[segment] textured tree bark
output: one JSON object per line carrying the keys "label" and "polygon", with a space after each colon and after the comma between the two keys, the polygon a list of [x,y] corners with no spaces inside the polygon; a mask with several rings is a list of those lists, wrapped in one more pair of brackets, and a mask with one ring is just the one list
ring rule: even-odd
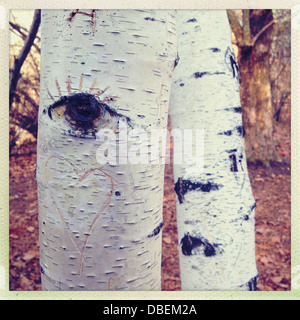
{"label": "textured tree bark", "polygon": [[[171,80],[176,54],[176,29],[174,12],[165,10],[119,10],[114,11],[88,10],[44,10],[42,14],[42,54],[37,173],[39,208],[41,265],[43,290],[160,290],[162,208],[164,167],[163,163],[125,164],[128,154],[124,153],[119,125],[126,126],[130,129],[142,129],[149,133],[152,128],[166,129]],[[118,138],[116,147],[123,150],[116,164],[100,164],[97,152],[106,144],[96,136],[104,128],[113,130]],[[138,157],[143,141],[136,141],[132,135],[127,148]]]}
{"label": "textured tree bark", "polygon": [[273,40],[274,30],[272,23],[273,19],[272,10],[250,10],[250,20],[251,38],[254,39],[267,25],[267,27],[250,47],[239,46],[239,58],[241,91],[241,96],[243,108],[243,118],[247,133],[245,137],[245,145],[247,157],[253,160],[260,160],[267,164],[270,160],[278,160],[278,156],[276,152],[275,145],[273,138],[272,94],[271,90],[270,73],[269,74],[270,64],[271,44]]}
{"label": "textured tree bark", "polygon": [[[220,10],[211,11],[207,10],[201,11],[183,10],[177,12],[178,52],[178,62],[174,73],[170,106],[172,129],[204,129],[204,166],[187,163],[174,164],[175,189],[177,196],[177,215],[182,290],[255,290],[257,277],[255,258],[255,241],[254,224],[255,204],[249,180],[244,149],[244,129],[242,122],[237,65],[231,47],[231,36],[226,11]],[[196,144],[201,142],[194,139],[192,148],[196,149]]]}

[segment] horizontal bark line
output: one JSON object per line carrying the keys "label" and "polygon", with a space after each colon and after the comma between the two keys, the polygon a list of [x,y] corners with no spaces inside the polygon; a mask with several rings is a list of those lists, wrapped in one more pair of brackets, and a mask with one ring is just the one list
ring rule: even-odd
{"label": "horizontal bark line", "polygon": [[235,133],[239,136],[244,137],[246,133],[245,127],[243,125],[235,127],[233,130],[229,130],[222,132],[218,133],[218,135],[223,135],[230,136],[234,133]]}
{"label": "horizontal bark line", "polygon": [[206,75],[214,75],[227,74],[224,72],[209,72],[206,71],[202,72],[195,72],[193,75],[196,79],[201,78]]}
{"label": "horizontal bark line", "polygon": [[193,191],[197,191],[208,192],[218,190],[222,186],[208,181],[207,183],[194,182],[180,178],[179,177],[175,185],[175,191],[177,195],[180,204],[184,203],[184,195],[188,192]]}

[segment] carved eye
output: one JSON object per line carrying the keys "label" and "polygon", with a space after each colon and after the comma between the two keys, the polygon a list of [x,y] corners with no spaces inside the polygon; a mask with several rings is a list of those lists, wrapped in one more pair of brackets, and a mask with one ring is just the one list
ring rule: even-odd
{"label": "carved eye", "polygon": [[72,128],[67,132],[73,136],[78,136],[82,138],[95,138],[97,132],[101,124],[112,122],[116,125],[120,117],[124,118],[128,123],[130,119],[118,113],[106,104],[101,102],[94,95],[87,93],[77,93],[67,96],[63,96],[57,101],[48,107],[48,114],[51,119],[53,119],[53,112],[57,119],[63,119]]}
{"label": "carved eye", "polygon": [[104,116],[105,110],[104,104],[101,104],[93,95],[85,93],[78,93],[73,95],[65,96],[61,97],[58,101],[51,105],[48,110],[49,117],[52,119],[52,112],[55,111],[57,116],[60,117],[64,116],[67,121],[68,121],[72,128],[77,129],[91,129],[95,127],[95,122]]}

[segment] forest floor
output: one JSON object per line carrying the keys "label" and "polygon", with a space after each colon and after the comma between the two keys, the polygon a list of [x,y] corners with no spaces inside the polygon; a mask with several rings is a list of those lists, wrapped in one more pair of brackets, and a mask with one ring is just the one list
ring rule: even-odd
{"label": "forest floor", "polygon": [[[256,257],[259,274],[258,291],[277,291],[290,290],[291,279],[290,272],[291,250],[291,180],[290,157],[290,132],[284,128],[277,127],[275,134],[278,139],[277,151],[285,161],[273,163],[267,168],[263,166],[248,164],[249,173],[254,195],[257,203],[256,212]],[[35,174],[36,153],[29,155],[11,156],[10,161],[10,188],[9,192],[10,208],[9,232],[10,242],[10,252],[9,256],[10,270],[10,290],[41,290],[41,285],[39,260],[38,220],[37,197],[37,186],[34,178]],[[176,223],[176,203],[173,178],[172,165],[166,165],[165,174],[165,185],[163,211],[164,217],[162,263],[162,290],[167,291],[181,290],[179,267],[177,228]]]}

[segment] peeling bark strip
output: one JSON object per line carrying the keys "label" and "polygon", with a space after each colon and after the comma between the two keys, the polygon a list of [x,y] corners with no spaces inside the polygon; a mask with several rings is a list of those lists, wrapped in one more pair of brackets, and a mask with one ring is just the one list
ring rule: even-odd
{"label": "peeling bark strip", "polygon": [[[242,125],[242,112],[239,92],[238,69],[231,47],[231,31],[225,10],[177,10],[178,30],[178,52],[180,59],[174,71],[173,85],[170,106],[170,115],[172,127],[180,130],[198,128],[205,131],[204,168],[199,168],[187,162],[174,165],[174,184],[178,200],[176,204],[178,236],[181,240],[179,253],[182,290],[251,290],[254,286],[249,280],[256,276],[254,218],[255,210],[251,211],[254,200],[248,175],[243,136],[245,131]],[[196,148],[196,142],[192,140],[192,147]],[[194,19],[198,20],[196,24],[191,23]],[[177,146],[174,140],[174,151]]]}
{"label": "peeling bark strip", "polygon": [[180,244],[182,249],[182,253],[187,256],[189,256],[193,254],[192,250],[198,247],[203,246],[204,246],[204,255],[207,257],[215,256],[217,252],[218,253],[223,252],[220,250],[216,251],[216,248],[220,247],[219,246],[219,244],[215,244],[215,243],[211,244],[208,240],[202,237],[193,237],[188,234],[190,233],[186,233],[184,237],[181,240]]}
{"label": "peeling bark strip", "polygon": [[96,10],[94,9],[92,9],[90,14],[86,12],[82,11],[78,10],[80,9],[75,9],[70,13],[68,18],[67,19],[68,21],[72,21],[72,20],[76,14],[80,14],[91,17],[91,21],[90,22],[92,26],[93,34],[95,33],[96,16]]}
{"label": "peeling bark strip", "polygon": [[178,179],[175,185],[175,191],[177,195],[178,199],[180,203],[183,203],[184,199],[184,195],[188,192],[193,191],[197,191],[208,192],[212,191],[219,190],[220,185],[214,184],[209,181],[206,183],[193,182],[189,180],[183,180],[182,178],[178,178]]}

